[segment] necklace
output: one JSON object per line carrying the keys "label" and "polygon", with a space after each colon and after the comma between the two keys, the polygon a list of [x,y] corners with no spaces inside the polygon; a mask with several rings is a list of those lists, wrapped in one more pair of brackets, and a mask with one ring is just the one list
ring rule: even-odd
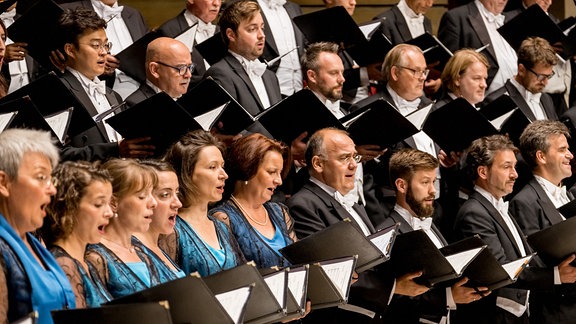
{"label": "necklace", "polygon": [[115,242],[105,237],[102,237],[102,239],[106,240],[106,241],[111,243],[116,246],[127,250],[131,253],[134,253],[135,251],[134,245],[130,244],[130,246],[128,247],[126,247],[121,244]]}
{"label": "necklace", "polygon": [[265,207],[264,209],[265,213],[265,218],[264,222],[262,222],[258,221],[251,216],[245,209],[241,203],[232,195],[231,194],[231,198],[234,203],[238,206],[242,213],[248,217],[251,220],[257,224],[261,226],[266,226],[268,223],[269,216],[267,211]]}

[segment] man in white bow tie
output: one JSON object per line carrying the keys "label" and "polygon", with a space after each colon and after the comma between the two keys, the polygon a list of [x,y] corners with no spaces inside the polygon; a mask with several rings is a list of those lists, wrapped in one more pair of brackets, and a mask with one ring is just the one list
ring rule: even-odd
{"label": "man in white bow tie", "polygon": [[[532,169],[533,177],[514,197],[510,202],[510,214],[515,218],[525,235],[530,235],[565,220],[565,216],[558,212],[557,208],[575,199],[561,182],[572,175],[571,161],[574,157],[570,150],[567,139],[570,135],[569,131],[563,123],[556,121],[543,120],[534,122],[527,126],[520,138],[520,148],[523,158]],[[559,322],[569,322],[576,317],[576,299],[572,297],[576,292],[574,285],[565,285],[560,290],[536,291],[532,292],[530,304],[530,317],[535,319],[534,323],[548,323],[553,319]]]}
{"label": "man in white bow tie", "polygon": [[[97,77],[105,71],[106,59],[112,45],[109,41],[105,29],[107,23],[92,10],[78,8],[65,11],[59,21],[59,31],[63,41],[66,70],[60,78],[65,86],[69,89],[92,117],[98,114],[108,111],[113,107],[118,106],[122,101],[119,95],[109,88]],[[62,156],[63,160],[102,160],[112,157],[146,157],[152,155],[153,147],[145,144],[147,138],[125,140],[107,124],[101,121],[96,126],[69,139],[68,145],[63,149]]]}
{"label": "man in white bow tie", "polygon": [[[192,54],[192,59],[196,67],[192,74],[192,78],[189,87],[193,87],[201,81],[204,74],[210,66],[209,64],[194,46],[198,45],[214,35],[219,33],[219,27],[213,23],[220,12],[222,0],[185,0],[185,9],[175,17],[163,23],[158,29],[164,36],[177,38],[187,46]],[[181,34],[193,25],[197,26],[190,28],[189,32]]]}
{"label": "man in white bow tie", "polygon": [[265,41],[264,28],[265,28],[260,8],[257,2],[248,0],[242,0],[233,3],[224,10],[219,21],[220,31],[228,49],[227,55],[209,68],[204,77],[211,77],[225,89],[252,115],[256,115],[282,99],[278,80],[275,74],[266,68],[266,65],[258,60],[263,52]]}
{"label": "man in white bow tie", "polygon": [[[437,174],[439,163],[435,157],[425,152],[414,149],[403,149],[393,154],[390,160],[390,174],[396,193],[396,205],[386,221],[381,227],[388,227],[400,223],[398,230],[400,234],[420,229],[424,231],[435,245],[440,248],[448,244],[432,220],[435,208],[435,194],[436,190],[434,184]],[[449,288],[434,288],[423,295],[415,298],[407,298],[403,296],[394,296],[390,305],[390,309],[383,318],[384,322],[420,323],[423,318],[439,323],[446,323],[449,314],[448,310],[456,310],[459,305],[479,300],[487,294],[487,287],[478,288],[481,293],[472,288],[463,286],[469,279],[463,278]],[[413,247],[418,250],[418,245]]]}
{"label": "man in white bow tie", "polygon": [[518,11],[503,12],[508,0],[475,0],[446,12],[442,17],[438,31],[438,39],[452,52],[462,48],[469,48],[478,49],[488,45],[482,52],[488,58],[489,66],[487,83],[488,87],[486,95],[499,88],[510,78],[516,74],[516,52],[499,33],[497,29],[516,15]]}
{"label": "man in white bow tie", "polygon": [[549,119],[550,120],[558,120],[561,115],[567,110],[565,103],[560,105],[555,105],[550,95],[543,92],[545,87],[554,75],[553,67],[557,65],[558,59],[555,50],[545,39],[538,37],[529,37],[522,42],[518,51],[517,74],[508,80],[504,85],[487,96],[483,104],[487,104],[499,98],[501,95],[508,94],[511,98],[530,121]]}
{"label": "man in white bow tie", "polygon": [[[521,229],[508,212],[508,202],[504,202],[502,198],[511,193],[518,174],[515,170],[517,149],[510,139],[502,135],[493,135],[475,140],[468,149],[466,164],[475,186],[473,192],[459,210],[455,224],[455,231],[460,238],[479,235],[500,264],[504,264],[532,253]],[[555,267],[546,267],[538,258],[534,258],[528,267],[520,274],[516,285],[497,289],[479,302],[459,307],[457,314],[461,323],[528,323],[528,314],[533,317],[533,312],[527,310],[530,290],[558,289],[562,283],[574,283],[576,279],[576,269],[569,264],[576,258],[572,255]],[[551,159],[547,159],[558,168],[565,164],[560,162],[561,156],[555,156],[555,162]],[[545,158],[541,151],[538,156]]]}
{"label": "man in white bow tie", "polygon": [[[357,154],[354,143],[345,131],[331,128],[326,128],[318,131],[310,137],[306,152],[306,162],[310,176],[306,184],[294,195],[287,202],[295,222],[294,229],[299,238],[305,237],[347,218],[366,236],[375,232],[375,228],[364,207],[353,201],[348,200],[346,196],[355,187],[355,173],[361,157]],[[380,316],[387,307],[392,294],[414,296],[425,293],[428,289],[415,283],[412,279],[422,274],[413,273],[394,279],[389,272],[383,272],[378,267],[361,273],[359,277],[359,281],[352,285],[349,303],[359,307],[366,308]],[[313,323],[369,323],[371,319],[366,316],[336,308],[313,312],[304,320]]]}
{"label": "man in white bow tie", "polygon": [[65,9],[74,9],[80,7],[92,10],[107,23],[106,32],[110,42],[114,44],[108,55],[104,74],[100,75],[100,79],[106,81],[107,85],[120,95],[124,99],[139,87],[139,82],[128,76],[123,72],[117,69],[120,61],[113,56],[120,52],[147,33],[149,29],[141,13],[136,9],[129,6],[119,4],[117,0],[81,0],[62,4],[60,5]]}

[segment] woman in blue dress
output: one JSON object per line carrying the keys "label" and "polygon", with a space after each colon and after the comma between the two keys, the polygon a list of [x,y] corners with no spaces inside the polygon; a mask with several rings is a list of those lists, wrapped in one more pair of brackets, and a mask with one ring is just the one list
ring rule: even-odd
{"label": "woman in blue dress", "polygon": [[108,172],[88,162],[74,162],[68,161],[58,166],[54,171],[53,175],[58,184],[57,193],[47,208],[48,217],[45,218],[42,230],[42,238],[66,274],[72,286],[76,299],[76,308],[96,307],[111,300],[110,295],[98,277],[91,276],[88,263],[84,259],[87,245],[99,243],[105,228],[113,214],[110,205],[112,194],[111,178]]}
{"label": "woman in blue dress", "polygon": [[159,272],[161,282],[165,282],[183,277],[185,274],[165,252],[158,245],[159,236],[162,234],[167,235],[173,233],[178,210],[182,205],[178,197],[179,187],[178,179],[175,170],[168,162],[156,160],[144,160],[140,163],[151,167],[156,173],[158,178],[158,182],[153,192],[158,204],[153,213],[149,231],[142,233],[136,233],[133,237],[133,243],[138,253],[143,253],[151,258]]}
{"label": "woman in blue dress", "polygon": [[165,160],[172,164],[177,173],[181,191],[181,199],[183,206],[179,211],[179,215],[176,219],[175,233],[161,238],[160,245],[186,273],[198,272],[202,277],[243,264],[245,260],[236,241],[226,225],[208,215],[209,204],[221,200],[227,175],[224,169],[223,144],[208,132],[202,131],[194,131],[184,136],[170,148],[165,156]]}
{"label": "woman in blue dress", "polygon": [[229,199],[219,206],[211,210],[210,214],[228,224],[235,236],[246,259],[253,261],[261,268],[276,266],[288,266],[289,264],[281,255],[278,250],[296,241],[296,237],[293,228],[293,221],[285,205],[270,201],[276,188],[282,184],[282,179],[285,175],[291,162],[290,155],[290,150],[286,145],[257,133],[239,138],[233,142],[226,159],[233,192]]}
{"label": "woman in blue dress", "polygon": [[113,298],[121,297],[150,287],[160,283],[158,272],[151,258],[143,254],[138,254],[132,242],[132,235],[141,232],[146,232],[150,226],[153,210],[157,204],[152,192],[157,182],[156,173],[149,167],[141,164],[137,161],[132,159],[113,159],[106,162],[103,166],[112,175],[112,183],[113,193],[111,201],[111,207],[114,214],[109,223],[106,227],[100,243],[88,245],[86,259],[94,268],[93,276],[98,277],[103,281]]}
{"label": "woman in blue dress", "polygon": [[46,209],[56,191],[51,174],[53,169],[58,163],[59,153],[52,141],[50,133],[23,129],[11,129],[0,132],[0,323],[12,322],[25,316],[34,311],[39,313],[39,323],[43,324],[52,323],[50,311],[71,308],[75,308],[75,297],[71,286],[64,273],[50,252],[31,233],[40,228],[46,215]]}

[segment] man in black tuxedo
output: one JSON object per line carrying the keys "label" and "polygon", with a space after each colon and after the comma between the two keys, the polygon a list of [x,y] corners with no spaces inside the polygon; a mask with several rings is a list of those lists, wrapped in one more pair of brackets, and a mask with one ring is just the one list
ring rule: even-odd
{"label": "man in black tuxedo", "polygon": [[[65,11],[59,21],[59,31],[64,44],[63,47],[66,58],[66,69],[61,79],[64,84],[75,96],[92,117],[101,113],[106,112],[120,104],[121,100],[120,96],[110,89],[97,77],[104,72],[108,52],[111,46],[105,32],[106,22],[93,11],[79,8]],[[111,157],[144,157],[152,155],[153,147],[145,144],[146,138],[123,140],[110,126],[99,120],[96,126],[69,139],[67,145],[62,152],[62,160],[104,160]]]}
{"label": "man in black tuxedo", "polygon": [[[520,138],[520,149],[524,160],[532,168],[533,176],[528,183],[510,202],[509,212],[515,219],[525,235],[530,235],[565,220],[564,216],[556,209],[574,199],[574,197],[562,184],[562,180],[571,176],[571,161],[574,156],[570,151],[567,139],[571,136],[565,125],[557,121],[542,120],[534,122],[527,126]],[[530,319],[532,323],[545,323],[555,321],[562,323],[572,322],[576,315],[576,286],[570,284],[541,291],[533,291],[530,297]]]}
{"label": "man in black tuxedo", "polygon": [[[346,218],[350,219],[353,225],[357,227],[365,236],[375,232],[375,228],[362,206],[353,201],[346,199],[346,194],[355,187],[355,173],[360,158],[357,154],[354,143],[347,133],[341,130],[329,128],[318,131],[312,135],[308,143],[306,154],[306,162],[310,176],[304,187],[288,200],[288,205],[295,222],[294,228],[297,235],[302,238],[321,230]],[[360,274],[358,282],[352,285],[349,303],[372,311],[380,315],[386,308],[392,293],[414,296],[424,293],[428,288],[417,284],[412,280],[422,273],[412,273],[395,279],[388,273],[383,273],[377,269],[371,269]],[[330,323],[369,323],[371,319],[362,315],[336,308],[312,312],[303,321]]]}
{"label": "man in black tuxedo", "polygon": [[195,69],[192,73],[192,78],[190,83],[190,87],[196,86],[202,79],[204,74],[210,66],[204,59],[200,52],[194,49],[194,46],[203,42],[214,35],[219,34],[219,26],[212,24],[219,14],[222,0],[186,0],[185,3],[186,8],[175,17],[162,24],[158,29],[161,34],[165,36],[174,38],[180,35],[196,23],[196,27],[192,27],[191,33],[180,40],[185,43],[192,55],[192,60],[196,65]]}
{"label": "man in black tuxedo", "polygon": [[282,99],[278,80],[273,72],[267,69],[266,65],[258,60],[263,52],[265,42],[264,25],[259,5],[255,1],[241,0],[233,3],[225,9],[219,21],[222,36],[229,50],[226,56],[209,68],[203,77],[211,77],[217,82],[251,114],[256,115]]}
{"label": "man in black tuxedo", "polygon": [[160,37],[149,43],[147,47],[146,58],[146,83],[140,85],[138,89],[126,99],[127,106],[130,107],[148,98],[161,91],[163,91],[174,99],[177,99],[187,92],[189,83],[195,66],[193,64],[191,60],[191,56],[186,45],[179,41],[168,37]]}
{"label": "man in black tuxedo", "polygon": [[[511,193],[518,175],[515,170],[517,149],[510,139],[502,135],[493,135],[475,140],[468,149],[466,163],[475,185],[474,191],[460,209],[456,218],[455,231],[460,238],[479,235],[499,263],[504,264],[518,259],[532,253],[521,229],[509,213],[508,202],[504,202],[503,197]],[[529,290],[552,289],[563,283],[574,283],[576,279],[576,269],[569,264],[576,258],[572,255],[553,268],[546,268],[539,259],[533,259],[530,265],[521,272],[516,283],[496,290],[478,302],[459,307],[456,314],[462,323],[529,323],[527,310]]]}
{"label": "man in black tuxedo", "polygon": [[[382,226],[386,227],[400,224],[398,230],[399,234],[421,229],[425,232],[434,244],[439,248],[447,245],[446,240],[431,220],[434,213],[435,189],[434,183],[437,176],[438,160],[428,153],[414,149],[403,149],[393,154],[390,160],[390,173],[396,193],[396,203],[387,220]],[[463,286],[469,279],[463,278],[451,286],[434,288],[424,294],[414,298],[409,298],[405,296],[395,295],[383,317],[384,322],[397,323],[418,323],[424,320],[439,323],[449,316],[448,310],[457,310],[457,304],[466,304],[481,299],[487,292],[488,288],[484,287],[478,288],[479,292],[472,288]]]}

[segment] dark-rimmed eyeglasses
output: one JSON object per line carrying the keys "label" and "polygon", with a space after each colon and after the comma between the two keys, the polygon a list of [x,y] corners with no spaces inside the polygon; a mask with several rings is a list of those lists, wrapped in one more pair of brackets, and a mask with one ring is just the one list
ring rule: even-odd
{"label": "dark-rimmed eyeglasses", "polygon": [[420,79],[421,78],[426,78],[428,75],[430,71],[429,69],[419,70],[408,67],[397,65],[396,66],[396,67],[405,69],[411,71],[413,74],[414,78]]}
{"label": "dark-rimmed eyeglasses", "polygon": [[171,65],[158,61],[155,62],[161,65],[172,68],[176,70],[180,76],[184,76],[188,70],[189,70],[191,74],[194,70],[195,66],[195,64],[193,63],[189,65],[179,65],[175,66]]}
{"label": "dark-rimmed eyeglasses", "polygon": [[536,76],[537,81],[541,82],[545,80],[550,80],[555,74],[555,72],[553,70],[551,74],[540,74],[528,67],[526,67],[527,70],[532,73]]}

